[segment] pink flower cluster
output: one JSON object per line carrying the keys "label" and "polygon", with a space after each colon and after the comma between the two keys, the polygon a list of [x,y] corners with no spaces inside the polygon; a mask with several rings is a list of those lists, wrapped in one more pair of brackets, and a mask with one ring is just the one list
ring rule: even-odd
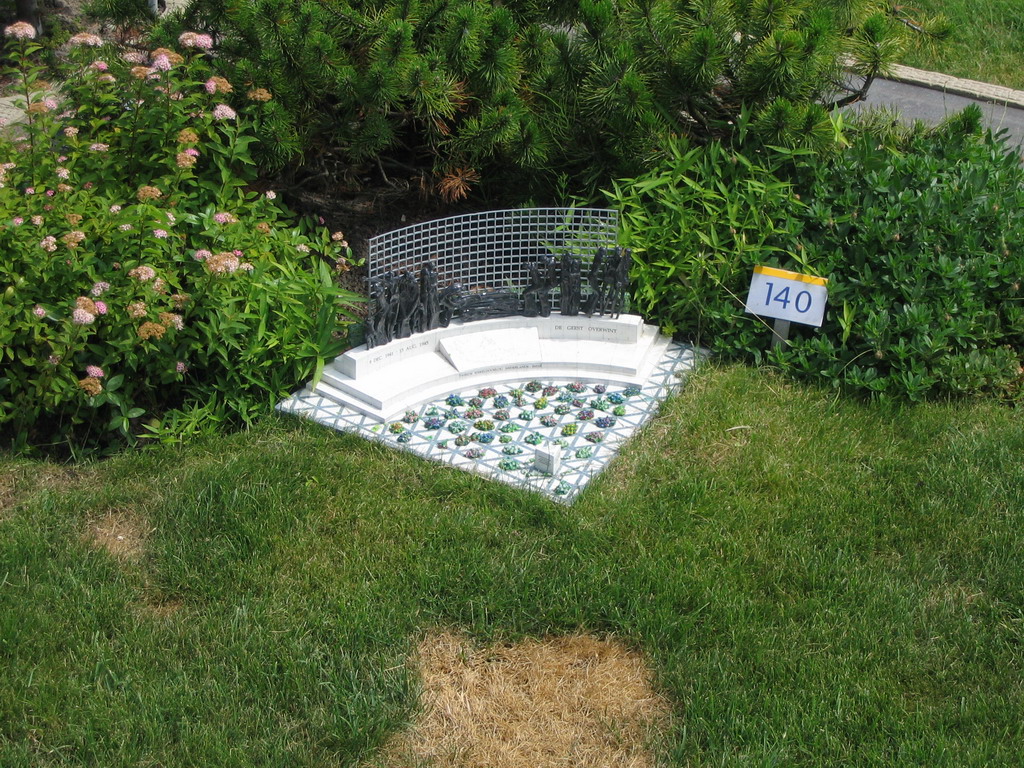
{"label": "pink flower cluster", "polygon": [[97,35],[89,33],[79,33],[72,36],[68,41],[69,45],[74,47],[81,46],[85,46],[98,47],[103,45],[102,39]]}
{"label": "pink flower cluster", "polygon": [[36,35],[36,31],[33,25],[23,21],[19,21],[9,26],[4,29],[4,36],[9,38],[22,39],[35,39]]}
{"label": "pink flower cluster", "polygon": [[90,292],[93,297],[98,297],[103,295],[106,291],[110,289],[110,284],[104,281],[100,281],[93,284]]}
{"label": "pink flower cluster", "polygon": [[87,376],[95,378],[103,378],[105,374],[102,368],[94,365],[88,365],[85,369]]}
{"label": "pink flower cluster", "polygon": [[213,48],[213,41],[210,35],[186,31],[179,36],[179,42],[183,47],[195,48],[203,50],[209,50]]}
{"label": "pink flower cluster", "polygon": [[148,281],[153,279],[156,275],[155,270],[151,267],[146,265],[142,265],[129,270],[128,275],[133,278],[142,281]]}
{"label": "pink flower cluster", "polygon": [[235,272],[240,268],[241,264],[240,260],[235,254],[227,252],[222,252],[209,257],[206,261],[207,268],[211,273],[218,274],[229,274]]}
{"label": "pink flower cluster", "polygon": [[213,118],[220,120],[236,120],[236,113],[232,108],[224,104],[218,104],[213,111]]}
{"label": "pink flower cluster", "polygon": [[216,212],[213,217],[215,221],[219,224],[237,223],[238,221],[237,217],[230,213],[226,212]]}

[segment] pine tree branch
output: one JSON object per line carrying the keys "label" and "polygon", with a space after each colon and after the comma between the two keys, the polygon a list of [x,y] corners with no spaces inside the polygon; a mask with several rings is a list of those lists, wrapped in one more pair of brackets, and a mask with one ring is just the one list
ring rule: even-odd
{"label": "pine tree branch", "polygon": [[859,88],[854,89],[844,86],[844,90],[849,91],[849,95],[833,102],[824,108],[829,112],[857,103],[866,99],[868,91],[876,78],[879,70],[875,68],[867,75]]}

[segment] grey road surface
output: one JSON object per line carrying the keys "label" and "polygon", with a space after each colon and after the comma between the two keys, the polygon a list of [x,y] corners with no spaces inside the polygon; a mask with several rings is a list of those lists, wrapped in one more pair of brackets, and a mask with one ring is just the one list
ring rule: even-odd
{"label": "grey road surface", "polygon": [[974,103],[980,106],[984,115],[986,126],[994,130],[1002,128],[1008,131],[1007,142],[1024,149],[1024,109],[976,100],[935,89],[887,80],[877,80],[871,87],[866,102],[853,108],[877,106],[893,107],[899,110],[906,119],[917,119],[934,124]]}

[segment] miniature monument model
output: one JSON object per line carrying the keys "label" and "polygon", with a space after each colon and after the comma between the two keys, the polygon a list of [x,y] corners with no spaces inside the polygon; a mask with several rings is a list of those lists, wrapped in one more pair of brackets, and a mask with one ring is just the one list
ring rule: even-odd
{"label": "miniature monument model", "polygon": [[365,342],[328,364],[318,382],[281,405],[281,410],[306,415],[328,425],[390,442],[427,456],[570,501],[616,452],[619,445],[650,417],[697,355],[690,347],[673,342],[637,316],[625,313],[632,254],[617,245],[617,212],[599,209],[527,209],[469,214],[403,228],[371,239],[368,263],[371,310],[365,326]]}

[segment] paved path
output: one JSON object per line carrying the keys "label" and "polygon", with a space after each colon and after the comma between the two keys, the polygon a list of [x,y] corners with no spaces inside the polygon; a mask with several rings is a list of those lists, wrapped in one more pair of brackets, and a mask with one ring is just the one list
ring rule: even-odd
{"label": "paved path", "polygon": [[889,106],[897,108],[905,118],[916,119],[935,124],[975,102],[982,108],[986,126],[995,129],[1007,129],[1009,143],[1024,148],[1024,92],[907,68],[899,67],[894,77],[901,79],[877,80],[871,87],[866,103],[853,107]]}

